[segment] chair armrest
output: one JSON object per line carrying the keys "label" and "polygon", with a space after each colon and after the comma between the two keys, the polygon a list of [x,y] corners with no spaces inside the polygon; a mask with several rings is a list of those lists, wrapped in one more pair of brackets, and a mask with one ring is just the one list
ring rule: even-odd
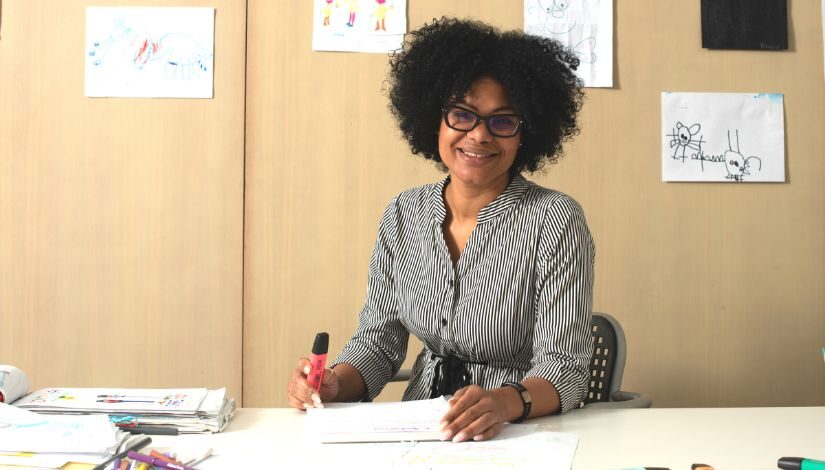
{"label": "chair armrest", "polygon": [[624,391],[617,391],[610,395],[610,401],[606,402],[596,402],[585,405],[583,408],[588,409],[612,409],[635,408],[650,408],[652,405],[652,400],[650,396],[640,393]]}

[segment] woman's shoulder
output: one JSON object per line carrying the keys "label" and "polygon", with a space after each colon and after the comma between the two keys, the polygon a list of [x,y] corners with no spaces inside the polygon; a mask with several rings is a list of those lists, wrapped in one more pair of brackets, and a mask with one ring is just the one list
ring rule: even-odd
{"label": "woman's shoulder", "polygon": [[583,210],[580,204],[571,196],[561,191],[554,189],[545,187],[531,181],[525,180],[527,187],[524,203],[547,214],[572,213],[583,214]]}
{"label": "woman's shoulder", "polygon": [[437,196],[440,197],[440,192],[443,187],[443,181],[439,182],[431,183],[407,189],[403,191],[391,199],[389,205],[402,212],[412,211],[419,212],[431,209],[433,202],[433,198]]}

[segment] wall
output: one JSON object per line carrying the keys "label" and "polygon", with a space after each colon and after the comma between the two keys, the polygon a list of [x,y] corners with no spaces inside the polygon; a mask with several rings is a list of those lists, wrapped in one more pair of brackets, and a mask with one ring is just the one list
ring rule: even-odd
{"label": "wall", "polygon": [[[234,0],[216,0],[216,63],[213,100],[151,99],[92,99],[84,97],[85,6],[100,3],[81,0],[3,1],[0,35],[0,314],[0,363],[15,364],[30,374],[34,386],[226,387],[233,397],[241,394],[241,351],[244,122],[245,4]],[[182,0],[175,6],[200,5],[204,2]],[[144,6],[162,5],[169,2],[143,1]],[[127,5],[135,2],[106,2],[110,5]]]}
{"label": "wall", "polygon": [[[411,155],[390,117],[382,89],[387,67],[386,55],[311,52],[311,2],[217,0],[215,94],[214,100],[90,99],[83,97],[84,7],[94,3],[83,0],[3,1],[0,36],[0,363],[16,364],[31,373],[35,386],[225,386],[247,406],[284,406],[288,376],[297,358],[307,353],[316,331],[329,331],[336,352],[354,330],[366,287],[366,271],[380,214],[390,198],[406,188],[443,177],[431,164]],[[620,318],[630,342],[625,388],[651,393],[657,406],[825,405],[825,376],[819,350],[825,343],[825,195],[822,187],[825,109],[819,2],[790,0],[790,50],[779,52],[710,51],[700,48],[699,1],[615,1],[615,88],[587,90],[581,134],[567,149],[563,160],[530,178],[573,195],[584,206],[597,246],[595,308]],[[692,91],[784,92],[788,183],[781,184],[731,184],[661,183],[659,92]],[[471,16],[507,29],[522,27],[521,2],[410,0],[407,20],[412,29],[440,15]],[[397,384],[382,399],[401,397]],[[164,5],[166,1],[146,0],[141,5]],[[189,0],[174,5],[203,5]]]}
{"label": "wall", "polygon": [[[825,110],[819,2],[789,1],[790,50],[781,52],[711,51],[701,48],[699,1],[615,2],[615,88],[588,89],[580,136],[566,150],[565,158],[532,179],[571,194],[582,203],[597,244],[595,309],[611,313],[623,323],[630,345],[624,388],[651,393],[657,406],[825,405],[825,374],[819,350],[825,343],[825,279],[823,161]],[[391,197],[409,187],[442,178],[431,164],[410,155],[387,111],[382,87],[387,68],[386,55],[311,52],[311,2],[274,3],[250,0],[248,30],[247,155],[244,347],[244,398],[247,406],[284,406],[287,380],[297,358],[308,353],[315,331],[330,331],[336,353],[354,330],[365,291],[367,266],[381,211]],[[787,184],[661,183],[660,144],[660,91],[682,91],[778,92],[785,93]],[[408,3],[409,29],[442,15],[471,16],[506,29],[522,28],[521,2],[416,0]],[[400,387],[392,386],[383,399],[400,398]]]}

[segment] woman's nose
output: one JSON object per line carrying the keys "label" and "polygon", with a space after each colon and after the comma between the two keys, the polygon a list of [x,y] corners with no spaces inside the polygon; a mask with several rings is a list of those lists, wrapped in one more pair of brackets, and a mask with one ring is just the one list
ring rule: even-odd
{"label": "woman's nose", "polygon": [[466,134],[472,139],[477,142],[489,142],[493,139],[493,135],[492,135],[487,127],[486,121],[482,120],[471,130]]}

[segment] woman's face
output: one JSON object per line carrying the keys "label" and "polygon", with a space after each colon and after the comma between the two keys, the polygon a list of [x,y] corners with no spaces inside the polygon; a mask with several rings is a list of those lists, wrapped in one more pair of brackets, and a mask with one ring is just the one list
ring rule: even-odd
{"label": "woman's face", "polygon": [[[509,170],[515,160],[521,139],[521,132],[511,137],[498,137],[491,134],[485,122],[480,122],[471,131],[462,131],[449,128],[442,118],[439,133],[439,153],[442,161],[448,169],[452,181],[480,189],[506,186],[509,181]],[[484,117],[494,114],[516,113],[515,109],[510,105],[503,87],[498,81],[489,77],[482,77],[475,81],[464,98],[455,103]]]}

